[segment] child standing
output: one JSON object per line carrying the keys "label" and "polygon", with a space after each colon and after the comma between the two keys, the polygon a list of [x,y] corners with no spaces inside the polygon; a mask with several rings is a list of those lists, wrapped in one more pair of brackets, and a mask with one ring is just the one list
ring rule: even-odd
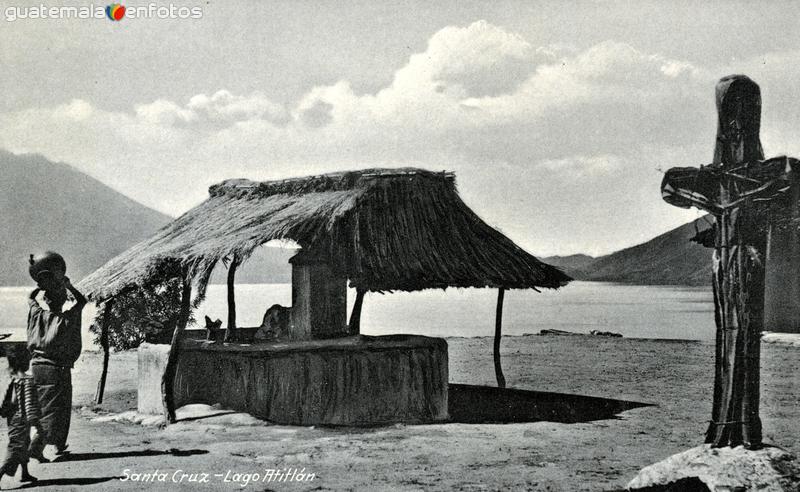
{"label": "child standing", "polygon": [[31,427],[35,427],[41,434],[40,423],[41,415],[36,386],[32,377],[26,374],[30,363],[30,354],[23,345],[15,345],[9,349],[6,355],[8,360],[11,380],[0,410],[0,416],[7,417],[9,441],[5,460],[0,469],[0,481],[5,474],[15,476],[18,465],[22,468],[21,482],[30,482],[38,480],[28,472],[29,451]]}

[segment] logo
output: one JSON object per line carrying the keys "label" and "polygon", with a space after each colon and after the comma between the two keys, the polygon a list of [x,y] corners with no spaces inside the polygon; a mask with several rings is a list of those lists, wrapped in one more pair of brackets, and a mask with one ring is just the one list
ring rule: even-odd
{"label": "logo", "polygon": [[126,8],[118,3],[114,3],[116,4],[111,4],[106,7],[105,11],[108,18],[113,21],[119,21],[125,16]]}

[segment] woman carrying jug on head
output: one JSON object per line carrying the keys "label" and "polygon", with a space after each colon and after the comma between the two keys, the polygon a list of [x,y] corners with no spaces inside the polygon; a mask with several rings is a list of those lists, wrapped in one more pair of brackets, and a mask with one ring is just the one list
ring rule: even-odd
{"label": "woman carrying jug on head", "polygon": [[[42,433],[38,433],[31,441],[30,456],[42,462],[47,461],[43,454],[46,444],[55,445],[57,454],[66,453],[71,416],[72,398],[71,368],[81,354],[81,316],[86,300],[65,275],[66,265],[62,256],[56,253],[47,252],[37,257],[31,255],[29,272],[38,285],[30,294],[27,332],[28,348],[31,353],[31,371],[38,390],[39,401],[42,413],[41,423]],[[68,291],[74,299],[74,304],[64,311],[64,306],[68,299]],[[46,308],[39,303],[42,291],[41,300]]]}

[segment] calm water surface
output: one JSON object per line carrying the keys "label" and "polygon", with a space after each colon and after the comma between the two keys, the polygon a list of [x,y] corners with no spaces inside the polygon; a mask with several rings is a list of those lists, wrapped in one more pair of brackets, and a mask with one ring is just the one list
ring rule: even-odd
{"label": "calm water surface", "polygon": [[[557,329],[586,333],[594,329],[620,333],[627,337],[712,340],[714,335],[712,294],[709,288],[658,286],[637,286],[590,282],[575,282],[557,291],[508,291],[505,298],[503,332],[508,335],[536,333],[543,329]],[[485,289],[449,289],[445,291],[426,291],[414,293],[366,294],[362,317],[362,333],[374,335],[404,333],[440,336],[493,336],[497,291]],[[290,305],[291,293],[290,284],[246,284],[237,286],[237,319],[241,326],[258,326],[266,308],[275,303]],[[27,310],[26,297],[31,288],[8,287],[0,289],[0,333],[25,329]],[[225,285],[211,285],[206,300],[195,314],[199,321],[206,315],[226,320],[226,304]],[[84,327],[88,327],[93,312],[90,308],[85,315]],[[355,293],[351,291],[348,298],[351,304]]]}

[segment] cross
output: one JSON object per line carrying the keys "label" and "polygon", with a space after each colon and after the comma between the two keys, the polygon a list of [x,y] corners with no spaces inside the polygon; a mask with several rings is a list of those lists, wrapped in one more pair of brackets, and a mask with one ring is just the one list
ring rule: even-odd
{"label": "cross", "polygon": [[718,114],[718,128],[713,163],[697,168],[672,168],[665,174],[661,187],[663,199],[673,205],[686,208],[695,207],[714,215],[716,222],[711,234],[705,234],[704,245],[714,247],[712,283],[715,307],[716,337],[715,374],[712,415],[705,442],[717,447],[744,445],[749,448],[759,448],[762,443],[761,421],[759,416],[760,338],[764,323],[765,262],[768,231],[785,218],[795,177],[793,170],[800,170],[800,161],[785,156],[765,160],[759,137],[761,105],[760,86],[744,75],[731,75],[721,79],[716,86],[716,99]]}

